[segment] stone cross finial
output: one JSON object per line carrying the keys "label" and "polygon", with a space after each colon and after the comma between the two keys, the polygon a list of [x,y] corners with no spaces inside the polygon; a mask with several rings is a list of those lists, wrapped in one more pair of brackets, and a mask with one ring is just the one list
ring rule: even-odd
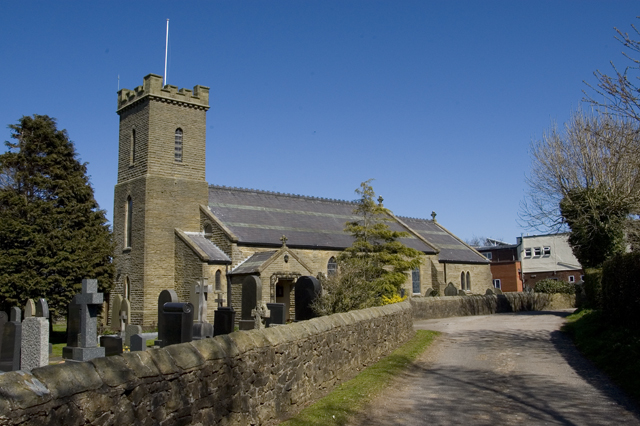
{"label": "stone cross finial", "polygon": [[198,283],[195,287],[196,293],[198,294],[199,304],[199,322],[206,322],[207,308],[207,297],[208,293],[212,292],[212,286],[207,285],[207,278],[202,277]]}
{"label": "stone cross finial", "polygon": [[382,196],[379,196],[378,198],[378,202],[379,206],[383,206],[383,200],[384,200]]}
{"label": "stone cross finial", "polygon": [[265,302],[261,302],[256,308],[251,311],[251,314],[254,319],[254,329],[264,329],[263,318],[270,318],[270,310],[266,306]]}
{"label": "stone cross finial", "polygon": [[286,243],[288,239],[285,235],[281,235],[283,236],[280,239],[280,240],[282,243],[283,247],[286,246]]}
{"label": "stone cross finial", "polygon": [[215,302],[217,302],[219,308],[223,307],[224,300],[222,296],[222,293],[218,293],[218,297],[215,300]]}
{"label": "stone cross finial", "polygon": [[433,221],[436,222],[436,215],[435,211],[432,211],[431,216]]}

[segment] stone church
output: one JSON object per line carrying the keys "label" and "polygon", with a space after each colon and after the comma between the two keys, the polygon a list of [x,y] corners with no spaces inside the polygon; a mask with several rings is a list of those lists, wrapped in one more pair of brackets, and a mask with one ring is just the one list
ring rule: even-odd
{"label": "stone church", "polygon": [[[131,301],[131,323],[151,325],[157,321],[157,298],[162,289],[174,289],[181,301],[196,301],[195,286],[199,279],[207,278],[215,293],[208,296],[208,317],[211,322],[217,301],[226,305],[228,296],[234,309],[240,311],[241,281],[248,275],[258,275],[262,281],[264,302],[286,303],[289,319],[293,317],[293,285],[299,276],[330,275],[336,271],[336,255],[352,243],[352,237],[343,231],[346,222],[354,219],[352,202],[255,190],[209,185],[205,177],[205,148],[206,114],[209,107],[209,88],[198,85],[191,90],[162,84],[162,77],[150,73],[143,80],[143,84],[133,90],[123,89],[118,92],[119,136],[118,175],[115,191],[113,224],[116,247],[114,258],[116,273],[114,294],[119,294]],[[390,228],[410,233],[403,243],[424,253],[422,265],[408,276],[404,291],[413,297],[424,296],[428,288],[442,291],[448,282],[467,292],[482,293],[493,284],[488,260],[444,228],[435,220],[391,216]],[[227,290],[228,277],[231,296]]]}

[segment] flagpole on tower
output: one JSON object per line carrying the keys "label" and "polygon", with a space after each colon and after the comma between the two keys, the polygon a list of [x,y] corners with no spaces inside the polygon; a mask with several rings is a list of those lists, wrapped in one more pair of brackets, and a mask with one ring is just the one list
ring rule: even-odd
{"label": "flagpole on tower", "polygon": [[167,19],[166,30],[166,35],[165,54],[165,58],[164,77],[164,82],[163,86],[167,84],[167,61],[168,41],[169,23],[169,19]]}

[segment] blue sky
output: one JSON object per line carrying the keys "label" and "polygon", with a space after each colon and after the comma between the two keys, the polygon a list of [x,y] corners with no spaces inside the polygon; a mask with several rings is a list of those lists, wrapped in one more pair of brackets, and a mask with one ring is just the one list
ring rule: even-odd
{"label": "blue sky", "polygon": [[[613,27],[628,31],[640,13],[638,1],[286,1],[117,2],[0,1],[0,75],[2,79],[0,124],[14,124],[22,115],[46,114],[57,118],[59,127],[67,129],[82,161],[86,162],[98,202],[111,221],[118,143],[117,88],[138,87],[147,73],[163,74],[166,19],[170,19],[168,84],[190,88],[197,84],[211,87],[207,129],[207,177],[208,183],[350,200],[361,181],[374,178],[373,187],[397,215],[428,218],[434,210],[440,223],[464,239],[482,235],[513,242],[522,231],[517,216],[529,166],[528,147],[554,122],[563,123],[582,103],[584,80],[594,83],[594,70],[610,71],[609,61],[625,64]],[[5,127],[1,140],[9,140],[10,131]]]}

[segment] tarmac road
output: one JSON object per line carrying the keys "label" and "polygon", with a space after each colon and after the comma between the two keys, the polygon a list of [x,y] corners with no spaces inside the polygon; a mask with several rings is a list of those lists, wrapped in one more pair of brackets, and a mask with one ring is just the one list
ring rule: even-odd
{"label": "tarmac road", "polygon": [[582,357],[566,335],[559,331],[564,319],[571,311],[530,312],[416,321],[413,328],[442,331],[443,335],[417,361],[412,369],[397,379],[365,410],[357,416],[349,425],[576,425],[640,425],[640,410],[586,360]]}

